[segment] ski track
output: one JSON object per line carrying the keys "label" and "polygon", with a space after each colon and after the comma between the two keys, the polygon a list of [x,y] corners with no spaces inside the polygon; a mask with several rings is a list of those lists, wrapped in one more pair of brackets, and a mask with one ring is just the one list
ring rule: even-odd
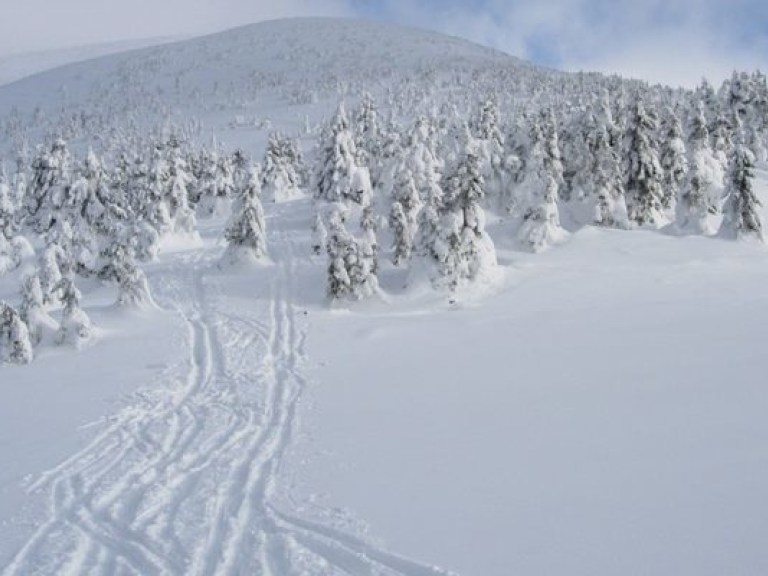
{"label": "ski track", "polygon": [[275,504],[282,460],[296,430],[298,404],[307,383],[303,375],[305,328],[297,324],[293,298],[295,287],[293,240],[278,231],[271,242],[283,252],[271,274],[269,295],[253,318],[217,310],[211,292],[217,288],[211,271],[217,255],[211,250],[176,256],[167,275],[154,280],[157,300],[178,313],[186,326],[189,354],[182,378],[169,369],[154,396],[138,394],[135,403],[121,411],[85,448],[44,474],[29,487],[29,491],[48,493],[51,512],[2,572],[6,576],[37,574],[81,575],[86,574],[261,574],[265,575],[320,574],[436,576],[449,573],[391,554],[358,537],[278,509]]}

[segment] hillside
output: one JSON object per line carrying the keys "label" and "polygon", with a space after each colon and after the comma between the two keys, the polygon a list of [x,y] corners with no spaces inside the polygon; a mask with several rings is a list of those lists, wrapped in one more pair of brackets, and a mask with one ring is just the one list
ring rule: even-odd
{"label": "hillside", "polygon": [[[182,123],[195,119],[203,120],[206,133],[219,132],[229,144],[248,144],[242,130],[269,119],[273,126],[294,134],[304,127],[306,114],[315,117],[328,115],[340,96],[358,97],[362,89],[379,94],[405,93],[414,87],[451,91],[467,89],[461,84],[482,83],[483,78],[512,72],[519,81],[534,68],[511,56],[452,37],[380,23],[326,19],[294,19],[250,25],[218,34],[72,64],[0,88],[0,117],[13,111],[22,118],[28,130],[38,135],[65,130],[70,140],[124,126],[131,121],[148,127],[170,119]],[[232,123],[240,123],[238,132],[232,133]],[[77,115],[80,126],[68,121]]]}
{"label": "hillside", "polygon": [[157,38],[142,40],[132,40],[67,48],[54,49],[36,52],[13,54],[0,58],[0,86],[12,83],[33,75],[66,65],[117,53],[153,46],[173,41],[171,39]]}
{"label": "hillside", "polygon": [[537,574],[759,574],[766,571],[768,452],[762,328],[767,323],[768,83],[762,74],[736,74],[717,90],[707,83],[693,91],[672,90],[614,77],[551,71],[461,40],[380,23],[298,18],[252,25],[215,35],[74,63],[0,87],[0,113],[6,169],[0,176],[0,568],[3,574],[219,574],[423,576]]}

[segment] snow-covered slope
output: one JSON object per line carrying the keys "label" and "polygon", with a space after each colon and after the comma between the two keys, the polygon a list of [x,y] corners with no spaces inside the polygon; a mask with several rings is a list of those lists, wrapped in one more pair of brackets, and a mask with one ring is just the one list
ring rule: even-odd
{"label": "snow-covered slope", "polygon": [[[83,304],[99,331],[84,350],[41,346],[31,366],[0,366],[0,567],[4,574],[186,574],[353,575],[666,574],[766,574],[768,448],[762,334],[767,318],[768,253],[763,245],[585,226],[550,253],[522,253],[508,221],[488,217],[504,275],[492,294],[453,296],[404,288],[406,272],[381,258],[379,278],[386,297],[332,308],[325,297],[327,258],[311,254],[312,205],[308,197],[265,206],[269,259],[253,267],[222,267],[224,218],[200,219],[200,241],[163,245],[159,258],[145,267],[157,309],[127,311],[115,306],[115,286],[82,279]],[[299,131],[305,122],[310,145],[320,120],[340,97],[377,91],[383,114],[409,116],[415,109],[395,110],[394,90],[416,108],[437,105],[424,95],[440,90],[477,97],[487,78],[502,79],[513,93],[532,76],[558,78],[505,55],[455,39],[381,24],[311,19],[265,23],[203,38],[67,66],[0,88],[0,119],[15,106],[30,139],[65,128],[73,138],[105,140],[107,128],[193,119],[205,124],[196,137],[216,136],[261,154],[268,125]],[[19,271],[0,279],[0,300],[18,301]],[[768,206],[768,173],[761,171],[756,192]]]}
{"label": "snow-covered slope", "polygon": [[153,39],[131,40],[90,45],[61,49],[8,55],[0,58],[0,86],[14,82],[30,76],[69,64],[88,60],[107,55],[129,51],[167,43],[175,40],[170,38],[151,38]]}
{"label": "snow-covered slope", "polygon": [[[205,132],[223,134],[225,143],[247,146],[255,126],[271,126],[293,134],[304,128],[306,115],[313,119],[327,116],[341,96],[357,97],[362,90],[389,96],[405,93],[410,106],[428,109],[432,105],[426,93],[412,92],[415,88],[467,92],[471,86],[482,88],[483,80],[512,74],[522,82],[521,72],[539,70],[509,55],[459,39],[428,32],[373,22],[329,19],[290,19],[251,25],[218,34],[69,65],[0,88],[0,118],[12,111],[23,119],[28,133],[40,137],[53,133],[65,134],[69,141],[106,134],[110,129],[124,129],[127,124],[153,126],[170,119],[182,124],[194,120],[203,121]],[[510,91],[518,89],[513,82]]]}

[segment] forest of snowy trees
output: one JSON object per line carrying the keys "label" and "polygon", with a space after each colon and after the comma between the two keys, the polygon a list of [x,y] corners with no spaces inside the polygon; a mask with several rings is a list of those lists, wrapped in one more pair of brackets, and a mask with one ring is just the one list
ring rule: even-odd
{"label": "forest of snowy trees", "polygon": [[259,262],[270,252],[262,202],[289,202],[305,196],[313,198],[312,251],[327,269],[326,293],[331,301],[360,300],[382,292],[377,275],[383,265],[408,268],[409,283],[427,282],[437,290],[452,292],[494,278],[498,268],[494,241],[486,230],[486,219],[502,220],[501,232],[521,250],[543,252],[583,226],[656,229],[675,234],[696,234],[763,241],[763,229],[753,185],[755,163],[768,161],[768,84],[763,74],[736,73],[717,90],[705,81],[694,91],[673,90],[581,74],[555,97],[512,101],[496,90],[470,100],[444,101],[425,114],[390,96],[381,108],[369,92],[344,100],[319,133],[315,150],[305,159],[295,138],[274,131],[261,158],[249,158],[242,150],[228,152],[218,145],[199,147],[185,130],[166,130],[152,136],[113,141],[101,152],[72,153],[61,133],[31,151],[25,144],[0,169],[0,276],[21,270],[17,303],[0,302],[0,360],[27,364],[42,343],[83,346],[96,329],[80,305],[79,281],[94,279],[114,286],[117,307],[153,307],[143,264],[156,258],[164,237],[179,236],[195,241],[199,219],[226,218],[224,263]]}

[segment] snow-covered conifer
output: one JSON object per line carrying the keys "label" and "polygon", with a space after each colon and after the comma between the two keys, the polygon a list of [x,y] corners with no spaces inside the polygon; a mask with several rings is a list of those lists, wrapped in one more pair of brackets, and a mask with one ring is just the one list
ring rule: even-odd
{"label": "snow-covered conifer", "polygon": [[394,192],[394,199],[389,216],[389,224],[394,234],[393,255],[392,259],[395,265],[401,265],[410,259],[414,239],[418,226],[418,215],[422,205],[412,172],[406,168],[399,176]]}
{"label": "snow-covered conifer", "polygon": [[30,338],[28,329],[20,314],[12,307],[4,302],[0,301],[0,359],[17,364],[28,364],[34,359],[33,346]]}
{"label": "snow-covered conifer", "polygon": [[173,231],[173,225],[167,192],[169,188],[170,172],[160,144],[155,144],[152,148],[150,164],[140,200],[142,209],[141,214],[144,221],[152,226],[161,237]]}
{"label": "snow-covered conifer", "polygon": [[504,137],[500,128],[499,107],[495,98],[490,98],[485,100],[480,109],[473,132],[477,142],[477,152],[480,160],[481,172],[485,180],[486,195],[490,197],[493,204],[497,206],[500,197],[509,177],[507,164],[504,151]]}
{"label": "snow-covered conifer", "polygon": [[48,303],[56,300],[55,290],[63,276],[70,268],[69,257],[65,249],[56,240],[48,243],[39,256],[38,266],[40,281],[42,288],[44,301]]}
{"label": "snow-covered conifer", "polygon": [[21,293],[22,297],[22,302],[20,310],[21,315],[28,328],[30,339],[33,345],[37,345],[42,341],[46,334],[55,334],[58,329],[58,324],[49,314],[46,308],[42,289],[39,276],[36,272],[25,277],[22,283]]}
{"label": "snow-covered conifer", "polygon": [[69,344],[80,347],[92,338],[93,332],[92,323],[80,306],[81,294],[70,277],[63,277],[54,289],[60,293],[59,297],[63,305],[62,315],[58,331],[56,335],[56,343],[60,345]]}
{"label": "snow-covered conifer", "polygon": [[343,103],[340,103],[336,113],[321,139],[318,157],[319,162],[315,175],[315,197],[332,203],[337,202],[356,200],[357,192],[353,181],[358,168],[357,163],[357,150]]}
{"label": "snow-covered conifer", "polygon": [[673,208],[687,174],[688,168],[683,132],[680,120],[674,110],[669,109],[666,115],[663,128],[664,137],[662,143],[660,162],[664,172],[663,181],[663,205],[665,209]]}
{"label": "snow-covered conifer", "polygon": [[264,197],[275,202],[283,202],[298,198],[301,194],[299,189],[300,179],[293,151],[295,147],[291,141],[277,131],[270,135],[265,153],[262,171],[262,189]]}
{"label": "snow-covered conifer", "polygon": [[709,135],[702,105],[698,104],[690,118],[689,132],[688,163],[688,173],[679,194],[676,210],[676,226],[682,233],[703,234],[711,233],[709,221],[709,215],[713,201],[714,191],[722,179],[722,170],[719,162],[712,153],[709,141]]}
{"label": "snow-covered conifer", "polygon": [[190,207],[189,188],[193,181],[193,177],[190,172],[186,160],[177,146],[172,146],[169,151],[167,163],[169,172],[168,177],[169,190],[167,191],[169,214],[173,223],[174,232],[187,235],[194,234],[196,230],[196,224],[195,211]]}
{"label": "snow-covered conifer", "polygon": [[17,228],[15,216],[16,208],[14,200],[11,194],[11,190],[9,185],[4,166],[0,165],[0,236],[3,236],[6,240],[10,240],[15,234]]}
{"label": "snow-covered conifer", "polygon": [[239,194],[232,207],[232,214],[224,236],[229,244],[224,258],[232,263],[243,261],[256,261],[266,256],[266,228],[263,210],[259,197],[261,192],[261,176],[259,166],[254,166],[251,170],[250,177],[245,187]]}
{"label": "snow-covered conifer", "polygon": [[325,250],[328,237],[327,229],[321,212],[316,206],[312,229],[312,250],[313,254],[318,255],[322,254]]}
{"label": "snow-covered conifer", "polygon": [[131,247],[122,243],[115,243],[109,251],[110,269],[112,277],[118,285],[117,305],[123,307],[145,308],[153,304],[146,275],[137,262]]}
{"label": "snow-covered conifer", "polygon": [[658,227],[663,222],[663,191],[662,187],[663,173],[659,159],[659,153],[655,135],[658,129],[657,115],[653,109],[646,106],[642,98],[638,97],[632,111],[626,133],[626,196],[630,221],[640,226]]}
{"label": "snow-covered conifer", "polygon": [[611,227],[625,228],[629,225],[619,158],[611,144],[611,139],[608,128],[604,125],[596,126],[590,137],[590,141],[593,152],[591,192],[593,224]]}
{"label": "snow-covered conifer", "polygon": [[551,141],[554,133],[551,128],[545,133],[542,128],[538,118],[532,118],[530,124],[530,147],[525,162],[525,175],[521,186],[522,223],[518,232],[518,239],[522,244],[535,252],[542,251],[564,239],[565,231],[561,228],[558,204],[560,183],[562,179],[562,170],[557,161],[557,154],[552,154],[552,149],[557,146],[557,141]]}
{"label": "snow-covered conifer", "polygon": [[360,227],[362,235],[361,240],[364,244],[366,255],[368,251],[373,261],[373,272],[375,275],[378,271],[378,258],[379,248],[377,235],[379,224],[374,208],[372,204],[367,204],[361,212]]}
{"label": "snow-covered conifer", "polygon": [[726,182],[726,200],[723,211],[723,219],[719,234],[723,237],[735,239],[748,238],[764,241],[763,227],[760,212],[761,204],[755,193],[753,186],[754,176],[754,155],[741,140],[733,149]]}
{"label": "snow-covered conifer", "polygon": [[442,201],[437,212],[430,202],[423,210],[426,216],[420,221],[419,240],[417,254],[419,260],[415,264],[414,273],[419,274],[425,272],[435,288],[453,290],[489,275],[496,268],[496,254],[492,241],[485,231],[485,216],[480,204],[484,196],[484,181],[481,171],[476,142],[466,126],[462,129],[463,153],[454,172],[444,183]]}
{"label": "snow-covered conifer", "polygon": [[[362,97],[360,104],[355,115],[354,131],[354,135],[357,152],[357,159],[359,164],[365,166],[370,167],[376,164],[378,160],[380,143],[380,130],[377,106],[375,101],[369,92],[365,92]],[[377,181],[372,183],[376,185]]]}
{"label": "snow-covered conifer", "polygon": [[358,241],[348,232],[340,218],[332,216],[329,220],[329,235],[326,247],[329,261],[328,272],[328,295],[331,300],[360,300],[375,294],[378,290],[378,282],[375,271],[375,255],[370,245],[365,239]]}
{"label": "snow-covered conifer", "polygon": [[62,140],[56,140],[49,150],[41,150],[32,164],[33,176],[31,185],[25,197],[24,205],[27,217],[27,222],[37,233],[43,233],[49,230],[59,216],[59,212],[64,205],[70,184],[70,158],[66,143]]}

